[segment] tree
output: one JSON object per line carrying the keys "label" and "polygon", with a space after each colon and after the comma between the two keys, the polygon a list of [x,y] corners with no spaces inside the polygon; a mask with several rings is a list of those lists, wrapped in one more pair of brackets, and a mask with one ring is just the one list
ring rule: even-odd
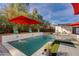
{"label": "tree", "polygon": [[[29,14],[28,10],[29,4],[25,3],[27,4],[21,3],[23,4],[19,3],[10,3],[12,4],[8,4],[8,6],[6,8],[2,9],[0,15],[1,15],[0,19],[1,19],[5,20],[7,25],[10,23],[7,21],[18,16],[22,16],[20,15],[25,16],[29,16]],[[20,25],[15,24],[17,25],[15,25],[14,23],[13,26],[22,26]]]}
{"label": "tree", "polygon": [[35,7],[32,12],[32,18],[35,19],[40,20],[40,22],[43,18],[38,12],[38,11]]}
{"label": "tree", "polygon": [[[42,22],[43,18],[38,12],[37,8],[34,8],[31,14],[32,15],[31,19],[32,18],[39,21],[40,22]],[[38,33],[41,25],[42,24],[36,24],[38,25],[34,24],[36,25],[31,25],[38,30]]]}
{"label": "tree", "polygon": [[[6,26],[10,25],[13,26],[17,26],[19,29],[24,30],[27,28],[32,26],[33,27],[37,29],[38,28],[40,28],[40,26],[48,25],[48,22],[44,20],[42,14],[41,16],[36,8],[33,9],[32,13],[29,13],[29,4],[27,3],[10,3],[12,4],[8,4],[4,9],[0,10],[0,19],[4,20],[3,21],[4,24],[5,22]],[[37,20],[43,23],[41,24],[39,24],[35,25],[37,24],[29,26],[27,24],[26,26],[22,25],[12,24],[9,22],[7,21],[13,18],[17,17],[18,16],[26,16],[35,20]]]}

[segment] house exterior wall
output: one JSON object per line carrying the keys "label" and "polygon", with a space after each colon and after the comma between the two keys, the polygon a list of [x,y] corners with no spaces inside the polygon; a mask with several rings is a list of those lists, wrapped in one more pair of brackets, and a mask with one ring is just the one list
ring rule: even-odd
{"label": "house exterior wall", "polygon": [[55,26],[55,33],[66,34],[71,34],[72,32],[72,27],[64,25],[60,26]]}
{"label": "house exterior wall", "polygon": [[76,34],[79,34],[79,28],[76,28]]}

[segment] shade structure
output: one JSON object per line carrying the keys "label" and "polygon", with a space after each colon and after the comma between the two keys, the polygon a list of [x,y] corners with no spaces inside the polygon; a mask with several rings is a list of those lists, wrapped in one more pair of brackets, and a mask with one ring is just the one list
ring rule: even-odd
{"label": "shade structure", "polygon": [[42,23],[38,21],[24,16],[20,16],[16,17],[12,19],[10,19],[10,22],[18,24],[27,25],[37,24],[41,24]]}
{"label": "shade structure", "polygon": [[76,23],[67,24],[70,25],[68,26],[79,27],[79,22],[74,22]]}
{"label": "shade structure", "polygon": [[79,14],[79,3],[72,3],[73,8],[74,12],[75,15]]}
{"label": "shade structure", "polygon": [[[27,25],[37,24],[41,24],[42,23],[38,21],[24,16],[20,16],[16,17],[12,19],[10,19],[10,22],[18,24]],[[31,28],[29,32],[33,32],[31,30]],[[16,32],[16,31],[15,30],[15,32]]]}

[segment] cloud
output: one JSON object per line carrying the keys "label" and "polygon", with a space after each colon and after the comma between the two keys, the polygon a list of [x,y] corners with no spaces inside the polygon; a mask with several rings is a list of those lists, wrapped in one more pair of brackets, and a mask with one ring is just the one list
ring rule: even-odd
{"label": "cloud", "polygon": [[[79,15],[76,16],[74,15],[72,5],[67,3],[30,3],[29,7],[29,11],[32,12],[33,8],[37,8],[40,15],[42,15],[44,19],[50,22],[51,23],[58,24],[61,23],[59,24],[64,23],[68,23],[75,22],[79,21]],[[0,3],[0,9],[4,8],[7,4]]]}
{"label": "cloud", "polygon": [[[30,9],[32,11],[33,8],[37,8],[40,14],[44,17],[45,20],[48,20],[49,22],[51,22],[51,23],[54,22],[54,23],[66,23],[66,22],[72,22],[75,19],[77,18],[73,15],[73,10],[70,4],[67,4],[68,3],[60,4],[60,3],[53,3],[51,4],[51,3],[50,4],[45,4],[45,3],[44,4],[32,4],[30,5],[31,8]],[[66,20],[67,18],[68,20]],[[72,18],[73,20],[71,20]],[[69,19],[70,19],[70,20]]]}
{"label": "cloud", "polygon": [[0,3],[0,9],[2,9],[6,7],[7,5],[7,3]]}

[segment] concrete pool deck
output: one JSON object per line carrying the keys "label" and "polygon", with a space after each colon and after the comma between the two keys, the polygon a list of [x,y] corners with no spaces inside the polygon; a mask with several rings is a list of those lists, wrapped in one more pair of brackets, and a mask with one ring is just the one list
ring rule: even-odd
{"label": "concrete pool deck", "polygon": [[[12,56],[28,56],[26,55],[25,54],[14,47],[7,43],[4,43],[4,47],[5,46]],[[41,54],[43,53],[46,46],[52,42],[47,42],[46,44],[41,47],[41,48],[31,55],[32,56],[47,56],[45,54]]]}
{"label": "concrete pool deck", "polygon": [[68,45],[64,44],[60,44],[57,54],[57,56],[79,56],[79,41],[76,36],[76,35],[71,34],[71,36],[69,35],[54,35],[56,39],[61,41],[72,42],[73,43],[75,47],[72,47]]}
{"label": "concrete pool deck", "polygon": [[1,39],[2,38],[1,42],[2,40],[2,43],[12,41],[18,40],[31,37],[42,35],[44,34],[41,32],[37,32],[35,33],[27,33],[15,34],[6,35],[2,35]]}
{"label": "concrete pool deck", "polygon": [[19,40],[26,38],[37,36],[42,35],[44,34],[41,32],[37,32],[35,33],[26,33],[16,34],[4,35],[2,37],[2,43],[6,48],[6,50],[8,50],[12,56],[26,56],[26,55],[14,47],[7,43],[8,42],[12,41]]}
{"label": "concrete pool deck", "polygon": [[[75,47],[71,47],[66,45],[60,44],[57,54],[57,56],[79,56],[79,46]],[[15,49],[8,45],[8,48],[11,54],[13,56],[27,56],[25,55],[21,52],[20,51]],[[52,43],[50,42],[47,43],[42,47],[33,54],[31,55],[34,56],[47,56],[41,53],[44,51],[44,50],[47,44]],[[6,55],[5,53],[6,56],[9,55],[11,55],[9,54]],[[3,49],[4,49],[4,48],[3,47]],[[2,55],[3,55],[3,54],[2,53]]]}
{"label": "concrete pool deck", "polygon": [[71,47],[66,45],[60,44],[60,46],[58,50],[57,56],[79,56],[79,46],[75,47]]}
{"label": "concrete pool deck", "polygon": [[26,55],[14,47],[7,43],[2,44],[4,45],[6,49],[7,49],[12,56],[28,56]]}
{"label": "concrete pool deck", "polygon": [[11,56],[11,55],[7,49],[1,44],[0,45],[0,56]]}
{"label": "concrete pool deck", "polygon": [[[5,46],[12,56],[28,56],[23,53],[17,49],[6,42],[9,42],[10,41],[20,40],[20,36],[22,38],[24,37],[25,38],[25,36],[26,36],[26,38],[28,38],[28,36],[25,35],[28,35],[28,34],[21,34],[21,35],[18,35],[18,37],[17,37],[17,35],[11,35],[11,36],[3,36],[3,42],[2,43]],[[32,54],[33,56],[43,56],[42,52],[44,51],[45,48],[44,46],[38,50],[34,54]],[[30,36],[29,37],[34,37],[35,36],[43,35],[43,33],[32,33],[33,34],[29,33]],[[48,42],[45,44],[46,45]],[[6,41],[4,41],[5,39]],[[21,35],[23,35],[21,36]],[[22,37],[22,36],[24,36]],[[10,40],[10,39],[12,39]],[[31,34],[31,35],[30,34]],[[35,35],[36,34],[36,35]],[[18,37],[19,37],[19,38]]]}
{"label": "concrete pool deck", "polygon": [[[76,47],[70,47],[71,46],[63,45],[63,44],[60,44],[59,48],[57,53],[57,56],[79,56],[79,46],[76,46]],[[9,45],[8,44],[5,44],[5,42],[3,42],[3,45],[6,46],[7,48],[8,48],[8,51],[7,51],[7,49],[4,48],[3,46],[0,46],[0,52],[1,53],[0,56],[11,56],[12,55],[12,56],[27,56],[21,52],[17,50],[14,48],[9,44]],[[36,51],[34,54],[32,54],[32,56],[46,56],[46,55],[44,55],[42,53],[45,48],[45,47],[48,43],[45,44],[43,47],[41,47],[40,49]],[[61,37],[59,36],[59,40],[63,40],[63,39],[61,39]],[[2,53],[1,51],[3,51]],[[11,52],[9,53],[9,52]],[[57,37],[58,38],[58,37]],[[64,40],[65,40],[65,39]],[[7,47],[8,46],[8,47]],[[10,50],[10,51],[9,50]],[[9,51],[9,52],[8,51]],[[19,53],[20,52],[20,53]],[[11,53],[11,54],[10,53]]]}

